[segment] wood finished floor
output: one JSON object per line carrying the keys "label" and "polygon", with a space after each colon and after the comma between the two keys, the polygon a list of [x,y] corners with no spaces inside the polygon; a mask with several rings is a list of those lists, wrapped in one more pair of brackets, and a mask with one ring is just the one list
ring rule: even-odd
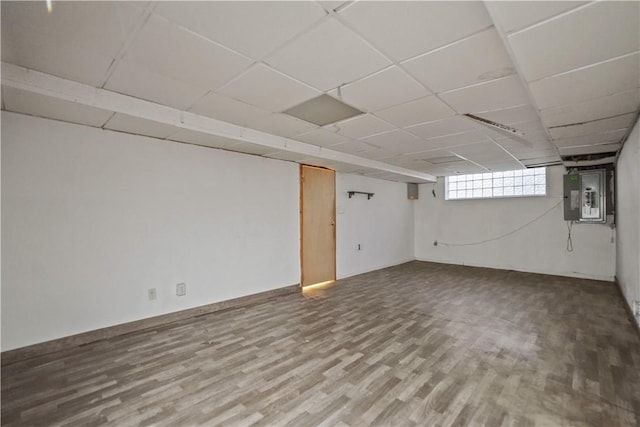
{"label": "wood finished floor", "polygon": [[640,426],[640,339],[627,318],[621,298],[611,283],[475,268],[414,262],[339,281],[336,287],[305,297],[298,295],[282,296],[254,306],[214,313],[15,363],[2,368],[2,425],[126,426],[131,425],[183,426],[196,425],[280,425],[501,426]]}

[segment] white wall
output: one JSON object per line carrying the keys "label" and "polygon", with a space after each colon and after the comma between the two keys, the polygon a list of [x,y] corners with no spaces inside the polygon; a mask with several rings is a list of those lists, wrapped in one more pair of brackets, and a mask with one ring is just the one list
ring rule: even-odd
{"label": "white wall", "polygon": [[568,276],[592,278],[610,281],[614,279],[615,265],[615,246],[612,240],[613,233],[609,225],[595,224],[574,224],[572,233],[574,249],[571,253],[566,251],[567,230],[563,215],[562,203],[539,220],[518,232],[497,241],[471,246],[457,247],[433,244],[435,240],[451,243],[465,243],[481,241],[502,235],[520,227],[544,212],[562,200],[562,183],[563,167],[548,168],[548,197],[536,197],[448,201],[444,201],[444,179],[439,179],[436,188],[437,199],[431,196],[432,184],[420,185],[421,197],[415,206],[416,232],[416,258],[422,260]]}
{"label": "white wall", "polygon": [[[630,306],[633,308],[633,301],[640,301],[640,176],[639,172],[640,166],[640,122],[636,122],[633,130],[625,144],[618,159],[616,172],[617,192],[617,252],[616,277]],[[640,319],[635,319],[640,323]]]}
{"label": "white wall", "polygon": [[[414,233],[413,202],[407,198],[407,184],[392,182],[355,175],[337,173],[336,179],[337,257],[337,278],[342,278],[381,268],[414,260]],[[350,199],[346,193],[350,190],[376,193],[369,201],[366,196],[359,194]],[[360,243],[361,250],[357,250]]]}
{"label": "white wall", "polygon": [[[3,112],[2,121],[2,351],[95,329],[299,283],[299,180],[297,164],[142,137]],[[187,296],[175,297],[175,285],[180,282],[187,283]],[[157,287],[158,300],[147,301],[147,288]]]}

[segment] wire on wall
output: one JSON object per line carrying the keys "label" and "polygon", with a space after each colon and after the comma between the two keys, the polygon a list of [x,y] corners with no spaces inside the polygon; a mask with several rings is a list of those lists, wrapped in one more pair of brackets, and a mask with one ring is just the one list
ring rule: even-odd
{"label": "wire on wall", "polygon": [[449,243],[438,241],[434,243],[435,245],[456,246],[469,246],[481,244],[486,243],[493,241],[499,240],[515,233],[523,229],[542,218],[562,203],[564,202],[561,199],[560,201],[548,209],[538,216],[521,226],[509,232],[499,236],[493,238],[487,239],[481,241],[465,243]]}
{"label": "wire on wall", "polygon": [[567,221],[567,227],[568,231],[567,244],[566,250],[569,252],[573,252],[573,246],[572,237],[571,232],[572,234],[572,229],[573,221]]}

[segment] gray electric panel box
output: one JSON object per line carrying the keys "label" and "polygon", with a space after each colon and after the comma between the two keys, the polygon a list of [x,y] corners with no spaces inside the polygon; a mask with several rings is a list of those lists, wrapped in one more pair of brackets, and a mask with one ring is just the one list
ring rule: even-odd
{"label": "gray electric panel box", "polygon": [[563,176],[564,182],[564,219],[567,221],[580,221],[580,178],[579,174],[569,174]]}
{"label": "gray electric panel box", "polygon": [[605,170],[586,170],[564,176],[564,219],[568,221],[573,221],[599,223],[606,222],[606,189]]}

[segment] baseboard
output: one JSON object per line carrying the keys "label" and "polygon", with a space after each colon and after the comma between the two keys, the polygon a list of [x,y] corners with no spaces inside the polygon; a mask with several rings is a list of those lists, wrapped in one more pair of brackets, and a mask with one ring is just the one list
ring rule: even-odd
{"label": "baseboard", "polygon": [[201,306],[139,320],[85,332],[7,351],[0,353],[1,365],[5,366],[16,362],[40,356],[71,347],[75,347],[120,335],[155,327],[201,315],[223,310],[257,304],[278,296],[287,295],[300,291],[300,286],[297,284],[289,286]]}
{"label": "baseboard", "polygon": [[466,266],[488,268],[502,270],[507,270],[538,274],[558,276],[594,280],[601,281],[614,282],[615,278],[614,276],[605,276],[585,274],[576,272],[569,272],[542,270],[533,269],[510,266],[489,265],[466,262],[461,262],[453,260],[448,260],[425,258],[418,257],[416,260],[421,261],[445,264],[459,265]]}
{"label": "baseboard", "polygon": [[624,302],[624,305],[631,323],[634,325],[639,336],[640,334],[640,324],[638,319],[634,316],[633,309],[630,303],[627,299],[625,295],[621,285],[616,276],[615,280],[616,286],[621,297]]}
{"label": "baseboard", "polygon": [[363,271],[358,270],[354,272],[350,272],[346,274],[337,274],[337,280],[345,279],[354,276],[386,268],[392,267],[417,260],[413,257],[405,259],[395,262],[383,264],[378,265],[361,270]]}

